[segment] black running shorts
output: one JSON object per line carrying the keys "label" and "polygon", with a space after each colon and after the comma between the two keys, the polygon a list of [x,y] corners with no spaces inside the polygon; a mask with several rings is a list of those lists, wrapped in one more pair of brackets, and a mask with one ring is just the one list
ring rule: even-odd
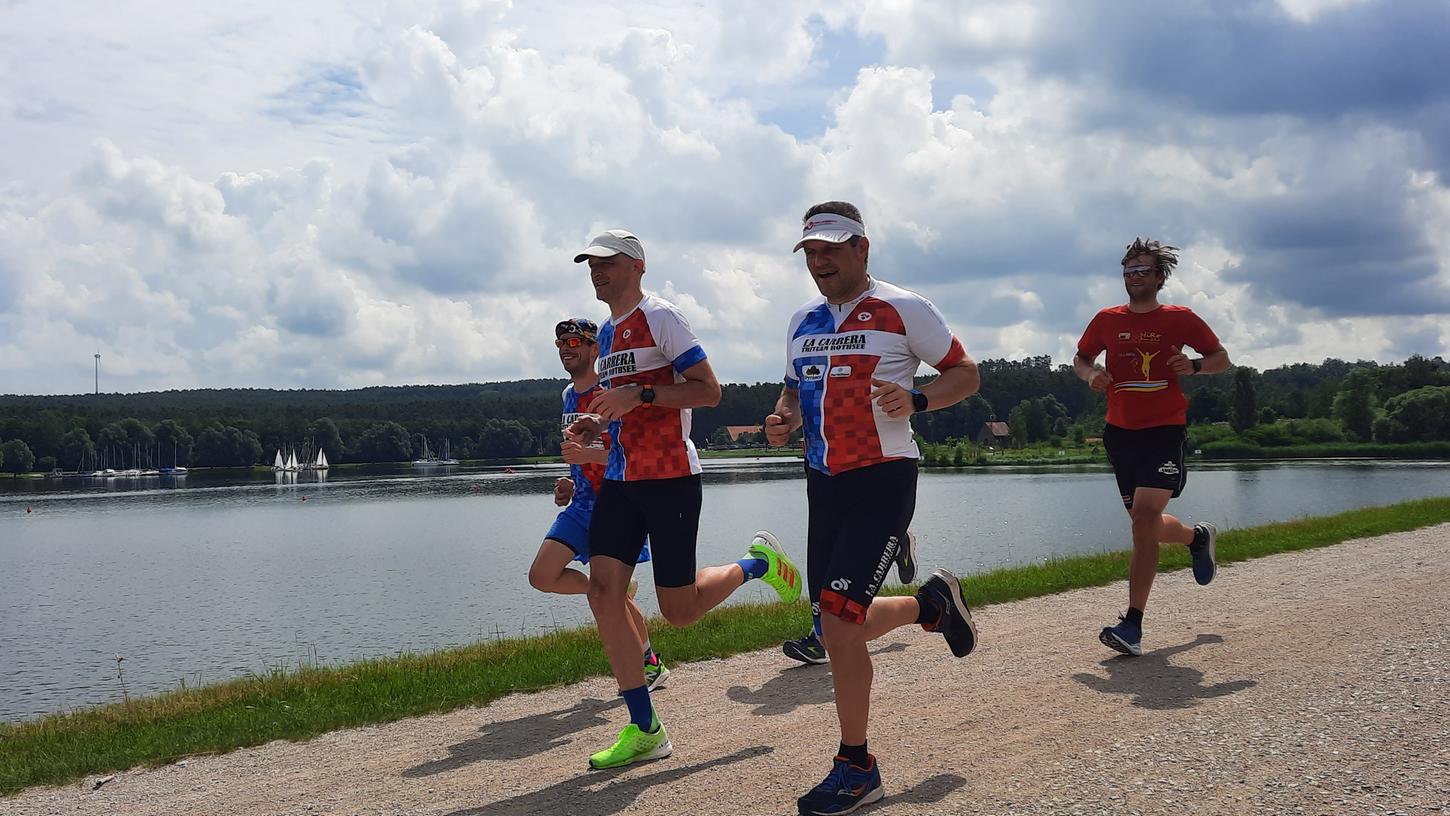
{"label": "black running shorts", "polygon": [[697,534],[702,503],[702,484],[700,474],[675,478],[631,481],[604,480],[596,500],[589,527],[589,546],[591,558],[610,557],[632,566],[638,561],[646,536],[650,543],[656,587],[669,588],[687,586],[695,583]]}
{"label": "black running shorts", "polygon": [[1187,437],[1185,425],[1160,426],[1133,430],[1107,425],[1103,437],[1104,448],[1115,475],[1124,506],[1131,509],[1135,490],[1140,487],[1171,490],[1173,499],[1180,496],[1186,481],[1187,473],[1185,463]]}
{"label": "black running shorts", "polygon": [[863,623],[870,605],[891,568],[915,509],[917,466],[916,459],[901,459],[829,475],[807,467],[808,522],[807,569],[809,597],[821,614],[831,614],[852,623]]}

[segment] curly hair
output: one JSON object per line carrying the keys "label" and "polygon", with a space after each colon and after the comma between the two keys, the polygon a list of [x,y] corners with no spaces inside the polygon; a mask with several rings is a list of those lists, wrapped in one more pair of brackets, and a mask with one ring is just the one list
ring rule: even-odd
{"label": "curly hair", "polygon": [[1153,257],[1155,270],[1162,274],[1163,278],[1158,287],[1160,290],[1178,263],[1178,247],[1163,244],[1154,239],[1136,236],[1134,242],[1128,245],[1120,264],[1125,268],[1129,260],[1139,256],[1146,255]]}

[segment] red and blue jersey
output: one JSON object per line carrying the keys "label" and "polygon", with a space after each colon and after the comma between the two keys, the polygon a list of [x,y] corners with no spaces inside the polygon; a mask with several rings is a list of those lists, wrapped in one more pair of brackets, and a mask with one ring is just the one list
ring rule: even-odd
{"label": "red and blue jersey", "polygon": [[[590,463],[581,465],[570,465],[570,476],[575,484],[570,506],[586,513],[591,512],[600,487],[604,478],[605,464]],[[579,394],[571,383],[563,390],[563,410],[561,427],[566,430],[578,419],[591,413],[589,409],[591,403],[602,391],[597,384]],[[595,441],[593,447],[608,448],[609,438],[607,431]]]}
{"label": "red and blue jersey", "polygon": [[965,360],[965,350],[933,303],[917,294],[874,278],[864,293],[849,303],[833,305],[820,296],[805,304],[792,318],[787,337],[786,387],[799,392],[807,466],[830,475],[897,459],[920,457],[908,418],[892,419],[882,412],[871,398],[873,378],[890,381],[909,389],[922,361],[941,371]]}
{"label": "red and blue jersey", "polygon": [[[600,329],[598,370],[602,387],[611,388],[633,385],[654,386],[683,382],[682,372],[708,359],[685,318],[673,304],[647,293],[638,305],[625,316],[607,321]],[[609,425],[611,441],[605,479],[624,481],[676,478],[702,472],[695,447],[690,439],[692,410],[642,405]]]}

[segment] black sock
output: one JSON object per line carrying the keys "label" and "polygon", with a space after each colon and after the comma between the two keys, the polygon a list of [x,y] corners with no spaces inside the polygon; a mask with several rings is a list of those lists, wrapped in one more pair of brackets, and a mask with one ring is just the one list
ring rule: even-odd
{"label": "black sock", "polygon": [[864,741],[860,746],[851,746],[844,743],[840,743],[839,757],[840,756],[848,760],[849,764],[862,768],[870,768],[870,758],[867,749],[867,745]]}
{"label": "black sock", "polygon": [[919,605],[919,613],[915,623],[925,625],[935,625],[940,621],[941,615],[941,610],[935,605],[934,601],[923,593],[918,592],[915,597]]}
{"label": "black sock", "polygon": [[1125,616],[1125,620],[1141,627],[1143,615],[1143,611],[1137,608],[1129,607]]}

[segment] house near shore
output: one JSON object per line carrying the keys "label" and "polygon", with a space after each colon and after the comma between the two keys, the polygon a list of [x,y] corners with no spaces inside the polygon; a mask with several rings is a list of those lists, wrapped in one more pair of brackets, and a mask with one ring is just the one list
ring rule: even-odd
{"label": "house near shore", "polygon": [[734,426],[724,426],[725,430],[729,436],[732,443],[740,443],[743,437],[755,438],[751,435],[758,435],[763,433],[763,425],[758,425]]}
{"label": "house near shore", "polygon": [[984,423],[977,437],[976,442],[980,447],[1002,448],[1011,446],[1011,434],[1008,423],[999,421],[989,421]]}

